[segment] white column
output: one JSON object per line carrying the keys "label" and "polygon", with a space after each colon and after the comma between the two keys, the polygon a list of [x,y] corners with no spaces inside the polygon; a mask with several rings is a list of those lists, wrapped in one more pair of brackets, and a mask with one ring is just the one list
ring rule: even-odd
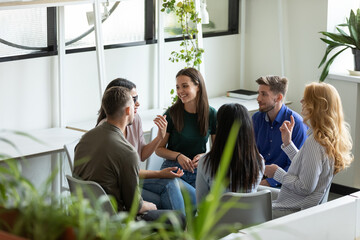
{"label": "white column", "polygon": [[244,88],[245,78],[245,45],[246,37],[245,33],[246,25],[246,0],[241,0],[241,5],[240,9],[241,11],[240,16],[241,21],[240,19],[240,88]]}
{"label": "white column", "polygon": [[157,73],[158,78],[155,82],[155,96],[158,96],[155,100],[155,106],[156,108],[160,108],[164,107],[165,103],[164,96],[164,87],[165,83],[164,78],[164,70],[165,72],[164,63],[164,49],[165,45],[164,36],[164,28],[163,24],[164,20],[163,19],[164,14],[165,13],[161,12],[163,2],[160,0],[157,1],[158,5],[158,29],[157,50],[157,56],[158,60]]}
{"label": "white column", "polygon": [[101,3],[100,0],[95,0],[93,7],[95,18],[94,25],[95,29],[96,49],[97,59],[98,71],[99,91],[100,100],[101,102],[103,91],[104,93],[105,87],[106,76],[105,69],[105,64],[104,49],[102,35],[102,26],[100,6]]}
{"label": "white column", "polygon": [[[201,22],[197,24],[197,27],[198,33],[196,37],[198,42],[198,47],[200,48],[204,48],[203,43],[203,35],[202,28],[202,24]],[[205,74],[205,70],[204,55],[202,58],[202,62],[199,67],[199,69],[205,80],[206,78]],[[200,0],[195,0],[195,7],[196,11],[199,15],[199,17],[201,17],[200,14],[201,7],[200,4]],[[206,54],[206,52],[203,53]]]}
{"label": "white column", "polygon": [[58,25],[57,23],[58,41],[58,109],[59,113],[58,118],[58,124],[56,124],[60,127],[65,127],[64,106],[64,66],[66,50],[65,47],[65,31],[64,10],[64,6],[60,6],[58,7],[57,8],[57,17]]}
{"label": "white column", "polygon": [[280,58],[281,76],[285,76],[285,66],[284,49],[284,37],[283,30],[284,32],[283,21],[283,5],[282,0],[278,0],[278,22],[279,36],[279,40]]}

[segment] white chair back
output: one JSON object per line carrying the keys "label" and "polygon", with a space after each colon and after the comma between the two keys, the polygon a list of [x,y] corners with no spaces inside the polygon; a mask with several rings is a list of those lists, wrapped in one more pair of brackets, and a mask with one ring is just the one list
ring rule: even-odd
{"label": "white chair back", "polygon": [[78,139],[70,143],[64,145],[64,149],[66,153],[68,160],[69,166],[72,173],[74,169],[74,162],[75,148],[78,143],[80,139]]}
{"label": "white chair back", "polygon": [[101,186],[97,182],[91,181],[86,181],[75,178],[69,175],[66,175],[67,180],[69,185],[71,194],[76,195],[78,194],[78,189],[80,189],[82,193],[83,197],[89,200],[91,205],[94,207],[96,206],[97,202],[100,197],[105,198],[105,200],[102,204],[102,210],[112,215],[118,214],[117,213],[111,202],[109,197]]}
{"label": "white chair back", "polygon": [[230,192],[224,193],[221,199],[222,205],[230,201],[236,201],[240,206],[236,206],[232,208],[228,211],[224,215],[215,226],[220,226],[225,224],[229,224],[240,223],[243,228],[259,224],[267,221],[272,220],[272,211],[271,194],[270,190],[264,190],[260,191],[251,193],[238,193]]}

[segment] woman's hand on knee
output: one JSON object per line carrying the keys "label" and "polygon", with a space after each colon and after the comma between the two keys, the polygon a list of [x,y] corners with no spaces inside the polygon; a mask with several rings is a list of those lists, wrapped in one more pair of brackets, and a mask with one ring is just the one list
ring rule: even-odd
{"label": "woman's hand on knee", "polygon": [[179,163],[183,169],[188,171],[194,173],[194,170],[195,168],[192,161],[187,157],[184,155],[182,154],[177,157],[178,164]]}

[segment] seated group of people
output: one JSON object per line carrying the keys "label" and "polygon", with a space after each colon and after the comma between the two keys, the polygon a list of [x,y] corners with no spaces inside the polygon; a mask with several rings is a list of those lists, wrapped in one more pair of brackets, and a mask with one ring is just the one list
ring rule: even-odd
{"label": "seated group of people", "polygon": [[[139,102],[135,84],[125,79],[118,78],[109,83],[103,97],[96,127],[83,135],[75,150],[75,162],[74,175],[84,180],[91,180],[99,183],[107,193],[115,197],[119,211],[129,211],[135,197],[139,199],[139,214],[158,209],[177,210],[185,214],[184,199],[181,188],[189,194],[194,207],[203,200],[210,190],[221,160],[222,154],[233,123],[237,121],[241,123],[227,176],[229,183],[226,191],[237,192],[256,192],[259,184],[280,188],[279,196],[273,203],[273,216],[278,217],[317,205],[321,200],[331,182],[334,175],[349,165],[353,159],[351,152],[352,143],[347,124],[344,120],[340,97],[334,87],[325,83],[312,83],[306,86],[303,99],[301,116],[283,104],[289,80],[276,76],[268,76],[257,79],[259,93],[258,98],[259,110],[251,117],[245,107],[239,104],[225,104],[217,111],[209,105],[204,79],[199,71],[193,68],[187,68],[179,71],[176,76],[176,88],[178,99],[163,115],[157,115],[154,121],[159,130],[156,138],[146,145],[144,138],[140,118],[137,112]],[[139,169],[139,161],[145,161],[153,152],[165,159],[160,170],[156,171]],[[209,136],[212,143],[208,152],[206,146]]]}

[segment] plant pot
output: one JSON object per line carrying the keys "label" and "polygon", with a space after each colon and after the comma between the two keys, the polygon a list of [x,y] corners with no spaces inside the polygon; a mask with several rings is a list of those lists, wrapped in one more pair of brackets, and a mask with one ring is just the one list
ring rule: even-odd
{"label": "plant pot", "polygon": [[67,227],[62,234],[58,239],[59,240],[75,240],[77,239],[75,231],[73,227]]}
{"label": "plant pot", "polygon": [[352,48],[352,52],[354,56],[354,70],[356,71],[360,71],[360,50],[355,48]]}
{"label": "plant pot", "polygon": [[0,240],[28,240],[28,239],[14,235],[7,232],[1,231],[0,229]]}
{"label": "plant pot", "polygon": [[20,214],[20,211],[17,209],[7,209],[3,207],[0,207],[0,228],[6,231],[11,231],[14,227],[17,220]]}

